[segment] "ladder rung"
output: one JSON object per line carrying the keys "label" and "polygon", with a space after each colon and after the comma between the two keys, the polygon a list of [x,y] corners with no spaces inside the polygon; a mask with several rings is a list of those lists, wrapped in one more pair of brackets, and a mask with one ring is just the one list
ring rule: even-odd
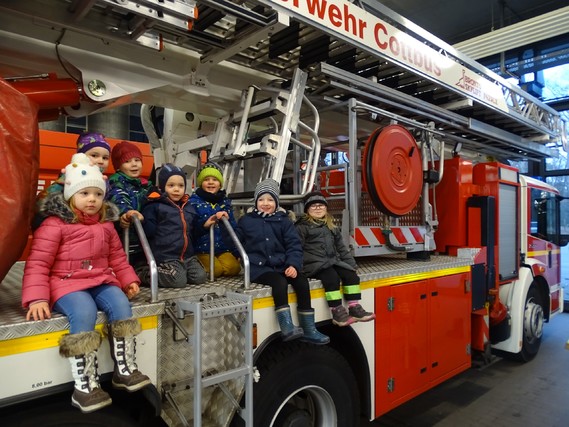
{"label": "ladder rung", "polygon": [[243,366],[226,371],[202,378],[202,386],[206,387],[220,383],[230,380],[240,378],[252,373],[249,366]]}

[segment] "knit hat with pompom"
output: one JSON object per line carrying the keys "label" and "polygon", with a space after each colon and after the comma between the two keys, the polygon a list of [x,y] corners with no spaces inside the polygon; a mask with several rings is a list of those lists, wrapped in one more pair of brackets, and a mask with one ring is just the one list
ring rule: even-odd
{"label": "knit hat with pompom", "polygon": [[77,153],[72,156],[71,163],[66,166],[65,171],[64,196],[65,200],[69,200],[73,195],[84,188],[95,187],[101,190],[105,195],[106,189],[106,182],[98,166],[96,165],[92,165],[88,156],[83,153]]}

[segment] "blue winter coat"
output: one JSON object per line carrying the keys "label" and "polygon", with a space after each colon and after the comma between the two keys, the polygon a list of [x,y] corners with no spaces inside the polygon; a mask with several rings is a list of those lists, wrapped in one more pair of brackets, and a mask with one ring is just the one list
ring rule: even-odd
{"label": "blue winter coat", "polygon": [[[220,197],[209,196],[214,201],[208,201],[201,197],[202,192],[199,189],[194,192],[190,198],[190,202],[197,212],[198,218],[198,226],[203,228],[203,224],[214,214],[224,211],[228,213],[231,226],[235,229],[237,226],[234,216],[231,204],[231,200],[225,196],[225,192],[220,191],[216,195]],[[214,250],[216,256],[227,251],[235,251],[234,244],[227,245],[222,236],[221,229],[226,227],[223,225],[214,225]],[[197,240],[195,247],[196,253],[210,253],[210,237],[209,230],[206,230],[206,234],[201,235]]]}
{"label": "blue winter coat", "polygon": [[253,282],[261,275],[268,272],[274,272],[283,273],[289,266],[293,266],[300,274],[302,270],[302,260],[303,254],[301,242],[296,228],[283,209],[279,209],[273,216],[264,217],[255,212],[249,212],[239,220],[237,227],[235,231],[249,258],[251,279]]}
{"label": "blue winter coat", "polygon": [[144,217],[142,224],[157,264],[166,261],[188,259],[194,255],[194,242],[200,232],[197,226],[197,214],[190,202],[187,194],[177,203],[169,199],[165,193],[161,195],[154,191],[149,194],[147,202],[144,207],[142,213]]}

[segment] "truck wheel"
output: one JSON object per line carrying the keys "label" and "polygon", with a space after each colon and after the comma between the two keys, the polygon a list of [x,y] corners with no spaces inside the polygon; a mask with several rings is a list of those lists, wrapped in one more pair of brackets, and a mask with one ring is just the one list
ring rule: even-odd
{"label": "truck wheel", "polygon": [[536,286],[532,285],[529,289],[526,299],[523,322],[523,341],[521,351],[515,355],[517,360],[524,362],[532,360],[537,354],[541,344],[544,320],[544,314],[542,306],[542,300],[541,295]]}
{"label": "truck wheel", "polygon": [[262,355],[257,365],[260,375],[260,381],[254,385],[254,425],[258,427],[290,427],[294,426],[319,427],[339,426],[348,427],[357,427],[359,416],[359,398],[355,378],[348,364],[340,354],[328,346],[317,346],[296,342],[291,343],[279,343]]}

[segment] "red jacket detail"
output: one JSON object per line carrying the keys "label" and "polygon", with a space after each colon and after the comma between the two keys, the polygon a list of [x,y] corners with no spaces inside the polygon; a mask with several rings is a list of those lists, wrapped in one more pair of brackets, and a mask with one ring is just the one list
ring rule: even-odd
{"label": "red jacket detail", "polygon": [[24,270],[22,304],[26,309],[34,300],[48,300],[51,307],[60,298],[69,293],[86,289],[103,284],[110,284],[123,288],[134,282],[140,282],[138,277],[128,262],[119,238],[112,222],[84,224],[66,222],[57,216],[49,216],[34,233],[31,251]]}

